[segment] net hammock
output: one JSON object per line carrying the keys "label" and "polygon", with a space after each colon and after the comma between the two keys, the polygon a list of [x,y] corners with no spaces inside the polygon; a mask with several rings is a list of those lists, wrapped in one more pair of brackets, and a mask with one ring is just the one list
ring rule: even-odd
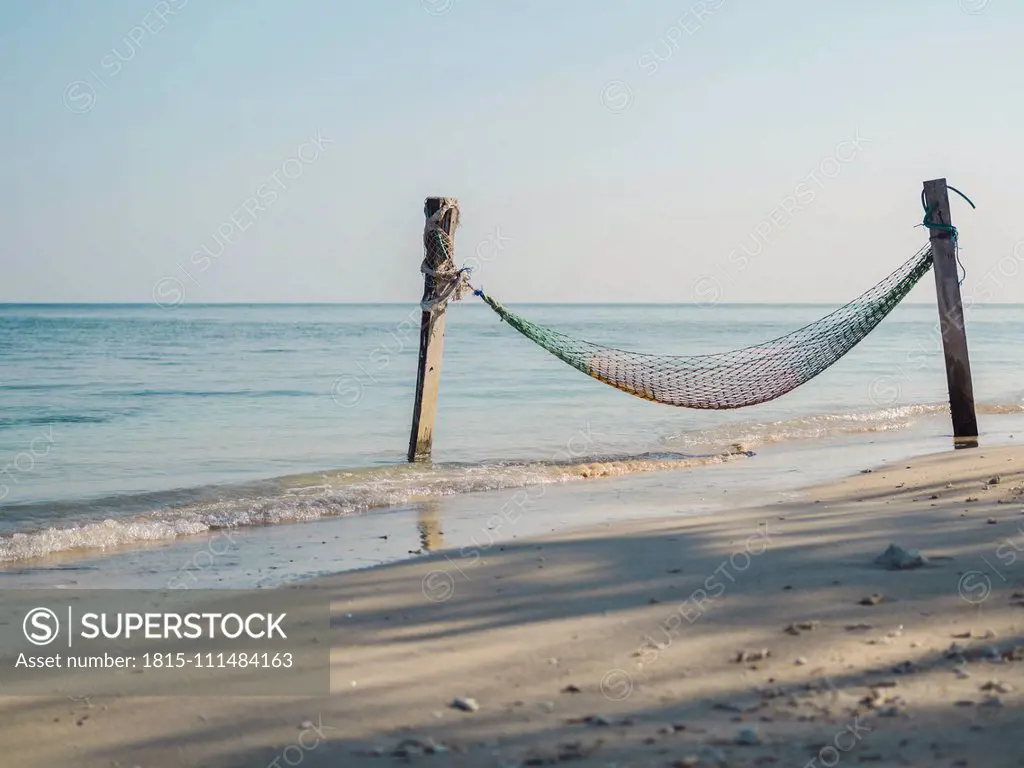
{"label": "net hammock", "polygon": [[[825,371],[857,345],[893,310],[933,265],[930,244],[865,293],[820,319],[780,337],[759,344],[728,352],[688,356],[674,356],[631,352],[586,341],[524,319],[479,290],[474,291],[511,327],[571,366],[619,390],[644,399],[673,406],[700,409],[735,409],[771,401],[793,390]],[[439,247],[450,252],[438,238]]]}
{"label": "net hammock", "polygon": [[[428,215],[424,236],[425,257],[420,269],[426,277],[421,309],[432,316],[470,290],[486,302],[511,327],[574,368],[621,391],[654,402],[695,409],[735,409],[771,401],[786,394],[822,373],[855,347],[898,305],[933,265],[931,245],[927,245],[872,288],[822,318],[775,339],[729,352],[687,356],[674,356],[632,352],[590,342],[532,322],[511,311],[469,283],[470,267],[455,267],[451,233],[458,224],[457,202],[452,198],[438,198],[439,208]],[[956,243],[956,228],[929,220],[935,209],[925,209],[924,227],[949,230]]]}

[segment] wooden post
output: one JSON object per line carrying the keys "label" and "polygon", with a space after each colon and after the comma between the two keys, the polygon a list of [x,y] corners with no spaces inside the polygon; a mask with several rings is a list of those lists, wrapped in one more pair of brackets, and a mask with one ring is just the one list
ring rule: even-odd
{"label": "wooden post", "polygon": [[[420,343],[414,406],[408,456],[409,462],[430,460],[440,379],[444,337],[445,311],[443,305],[435,309],[422,312]],[[424,265],[431,270],[453,268],[454,234],[459,222],[458,202],[453,198],[430,197],[426,199],[424,207],[426,222],[424,233]],[[424,274],[423,302],[436,301],[440,287],[432,274]],[[439,231],[446,248],[438,247]]]}
{"label": "wooden post", "polygon": [[[978,430],[973,390],[954,241],[950,230],[930,228],[930,239],[933,255],[938,307],[946,370],[955,447],[972,447],[977,445]],[[924,201],[927,210],[931,211],[929,222],[951,227],[951,219],[946,178],[924,181]]]}

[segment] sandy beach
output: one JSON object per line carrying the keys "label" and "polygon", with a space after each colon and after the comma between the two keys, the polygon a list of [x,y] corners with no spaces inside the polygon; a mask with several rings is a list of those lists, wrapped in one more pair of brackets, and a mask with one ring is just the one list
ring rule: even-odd
{"label": "sandy beach", "polygon": [[[836,484],[808,489],[795,501],[699,517],[669,517],[655,508],[648,519],[459,552],[455,550],[318,580],[332,601],[332,695],[322,699],[63,697],[1,700],[0,750],[16,765],[146,768],[293,765],[358,767],[410,763],[445,766],[524,766],[569,762],[582,766],[1024,765],[1018,692],[1024,687],[1023,591],[1019,559],[1024,549],[1024,449],[985,447],[926,456],[861,472]],[[893,543],[926,556],[922,567],[893,571],[874,562]]]}

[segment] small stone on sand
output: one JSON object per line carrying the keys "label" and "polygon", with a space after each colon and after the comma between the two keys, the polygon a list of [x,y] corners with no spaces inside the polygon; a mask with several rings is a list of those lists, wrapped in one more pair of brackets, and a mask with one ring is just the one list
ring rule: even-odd
{"label": "small stone on sand", "polygon": [[812,631],[818,628],[820,622],[816,620],[806,621],[796,622],[789,625],[784,629],[785,632],[792,635],[798,635],[804,631]]}
{"label": "small stone on sand", "polygon": [[738,652],[734,660],[737,663],[742,663],[752,661],[759,661],[767,658],[770,656],[770,652],[767,648],[756,651],[751,651],[745,650]]}
{"label": "small stone on sand", "polygon": [[452,708],[467,712],[475,712],[479,710],[479,706],[475,699],[459,697],[452,701],[449,706]]}
{"label": "small stone on sand", "polygon": [[999,693],[1009,693],[1013,691],[1013,688],[1009,685],[1000,681],[989,681],[981,686],[981,690],[986,691],[995,691]]}
{"label": "small stone on sand", "polygon": [[926,564],[927,560],[919,551],[908,549],[895,544],[890,544],[886,551],[875,559],[875,563],[891,570],[901,570],[917,568]]}

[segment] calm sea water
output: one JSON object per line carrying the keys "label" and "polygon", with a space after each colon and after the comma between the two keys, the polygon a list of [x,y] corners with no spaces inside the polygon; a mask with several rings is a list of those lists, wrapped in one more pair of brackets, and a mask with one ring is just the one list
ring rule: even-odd
{"label": "calm sea water", "polygon": [[[734,451],[831,439],[839,435],[904,430],[945,410],[945,381],[934,305],[901,305],[875,332],[830,370],[790,395],[761,406],[729,412],[683,410],[640,401],[578,373],[507,327],[476,301],[453,305],[449,311],[433,466],[406,466],[419,328],[419,307],[387,305],[124,306],[109,305],[0,306],[0,562],[14,562],[62,551],[160,541],[228,526],[297,521],[365,513],[422,499],[538,483],[557,483],[593,473],[619,475],[721,461]],[[801,305],[637,306],[515,306],[528,318],[595,342],[638,351],[683,354],[730,350],[780,335],[825,314],[832,307]],[[968,332],[983,431],[986,416],[1020,412],[1024,399],[1018,341],[1024,336],[1024,306],[973,306],[968,317]]]}

